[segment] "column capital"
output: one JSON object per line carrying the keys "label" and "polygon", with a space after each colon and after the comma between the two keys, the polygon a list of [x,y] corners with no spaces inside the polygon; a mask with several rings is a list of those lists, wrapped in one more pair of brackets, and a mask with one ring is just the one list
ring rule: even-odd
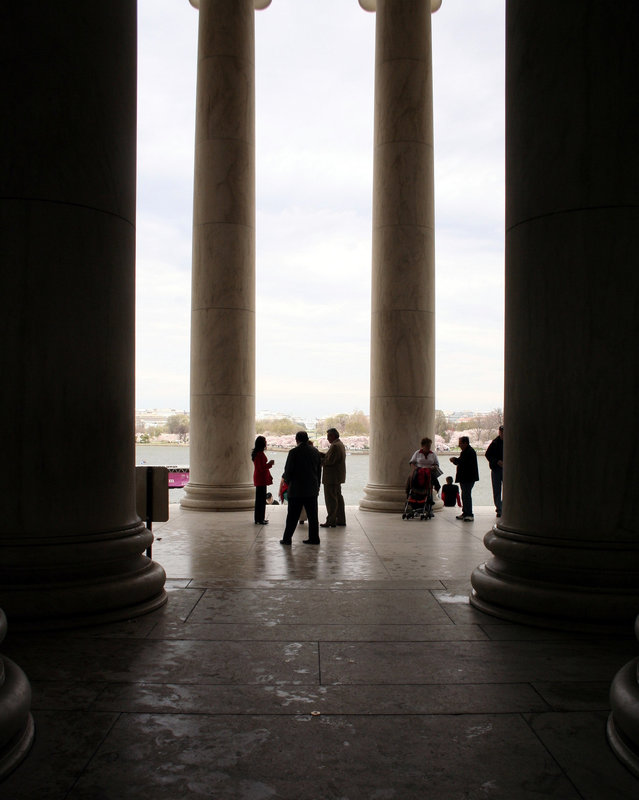
{"label": "column capital", "polygon": [[[254,4],[255,10],[262,10],[266,8],[271,4],[271,0],[254,0]],[[200,0],[189,0],[190,3],[194,8],[199,10],[200,6]]]}
{"label": "column capital", "polygon": [[[377,8],[377,0],[359,0],[360,7],[366,11],[375,12]],[[431,13],[435,13],[440,8],[442,4],[442,0],[430,0],[431,4]],[[198,0],[191,0],[192,3],[200,1]]]}

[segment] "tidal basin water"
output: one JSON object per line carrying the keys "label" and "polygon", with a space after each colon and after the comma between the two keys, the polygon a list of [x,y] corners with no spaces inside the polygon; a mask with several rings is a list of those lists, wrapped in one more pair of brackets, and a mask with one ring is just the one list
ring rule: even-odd
{"label": "tidal basin water", "polygon": [[[189,445],[136,445],[136,463],[161,466],[189,466]],[[346,468],[346,481],[342,490],[346,505],[358,505],[364,495],[363,490],[368,481],[369,467],[369,455],[347,453]],[[478,454],[480,481],[476,483],[473,492],[473,503],[477,506],[493,506],[489,466],[484,454]],[[275,451],[267,450],[268,459],[273,459],[275,463],[271,471],[273,478],[272,492],[276,496],[287,455],[287,451]],[[439,452],[438,456],[444,475],[439,479],[443,483],[447,474],[455,478],[455,466],[449,462],[450,454]],[[177,503],[184,494],[184,489],[170,489],[170,503]],[[247,452],[247,461],[250,465],[250,452]],[[323,493],[320,492],[320,504],[323,500]],[[410,470],[407,463],[407,476]],[[407,462],[411,455],[407,454]]]}

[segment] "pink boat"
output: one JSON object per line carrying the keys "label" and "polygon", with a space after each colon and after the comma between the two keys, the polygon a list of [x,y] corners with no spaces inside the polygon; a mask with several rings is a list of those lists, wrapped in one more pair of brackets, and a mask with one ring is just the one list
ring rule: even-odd
{"label": "pink boat", "polygon": [[174,488],[182,488],[188,483],[189,479],[190,470],[188,466],[166,466],[169,472],[168,479],[168,483],[169,489]]}

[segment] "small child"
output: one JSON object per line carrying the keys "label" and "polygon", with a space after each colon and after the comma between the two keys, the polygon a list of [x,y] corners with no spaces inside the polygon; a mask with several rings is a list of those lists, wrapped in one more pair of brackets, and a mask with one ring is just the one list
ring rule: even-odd
{"label": "small child", "polygon": [[441,494],[445,507],[454,507],[456,504],[461,507],[460,494],[459,487],[453,483],[453,478],[450,476],[446,476],[446,483],[441,490]]}

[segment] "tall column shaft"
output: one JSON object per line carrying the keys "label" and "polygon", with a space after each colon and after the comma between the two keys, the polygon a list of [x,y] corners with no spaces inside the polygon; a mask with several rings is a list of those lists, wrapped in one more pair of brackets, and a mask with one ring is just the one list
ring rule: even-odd
{"label": "tall column shaft", "polygon": [[394,511],[403,509],[409,458],[424,435],[433,436],[435,372],[435,310],[431,7],[426,0],[376,0],[375,107],[372,278],[370,440],[371,453],[369,479],[360,507],[367,510]]}
{"label": "tall column shaft", "polygon": [[254,0],[200,0],[199,24],[195,161],[191,343],[191,431],[190,480],[181,503],[185,507],[206,510],[237,510],[251,507],[254,501],[249,453],[254,435],[255,413],[255,111]]}
{"label": "tall column shaft", "polygon": [[484,540],[493,557],[473,573],[473,605],[498,616],[547,625],[578,627],[623,625],[629,632],[639,607],[639,518],[637,508],[639,432],[634,424],[639,403],[639,258],[636,233],[639,229],[638,66],[636,53],[639,7],[633,0],[602,4],[569,0],[553,5],[550,19],[543,19],[535,3],[507,2],[506,163],[506,308],[505,410],[509,434],[505,440],[504,516]]}
{"label": "tall column shaft", "polygon": [[4,433],[5,477],[11,487],[0,521],[0,602],[12,627],[85,623],[133,616],[165,603],[163,570],[143,555],[153,538],[135,512],[134,395],[136,76],[136,0],[115,0],[81,15],[75,6],[40,4],[35,15],[31,5],[14,5],[9,16],[11,24],[0,28],[0,51],[7,70],[1,85],[0,218],[3,275],[2,312],[2,411],[8,424]]}

